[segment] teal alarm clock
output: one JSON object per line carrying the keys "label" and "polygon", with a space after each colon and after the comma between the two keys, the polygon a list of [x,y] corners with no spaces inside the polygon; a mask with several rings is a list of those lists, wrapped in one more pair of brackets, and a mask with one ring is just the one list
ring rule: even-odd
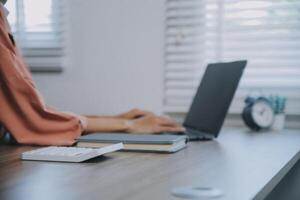
{"label": "teal alarm clock", "polygon": [[262,97],[255,98],[251,97],[247,97],[245,101],[245,106],[242,113],[242,118],[244,122],[251,130],[258,131],[262,129],[265,129],[270,128],[274,120],[274,112],[272,107],[272,103],[270,102],[268,98]]}

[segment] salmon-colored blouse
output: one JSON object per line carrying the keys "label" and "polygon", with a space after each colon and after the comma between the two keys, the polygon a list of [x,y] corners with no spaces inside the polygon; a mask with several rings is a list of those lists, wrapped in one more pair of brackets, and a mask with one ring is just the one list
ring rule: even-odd
{"label": "salmon-colored blouse", "polygon": [[20,53],[15,45],[14,40],[10,32],[10,28],[5,15],[2,3],[0,3],[0,124],[5,127],[16,140],[19,143],[23,144],[46,145],[72,145],[81,134],[86,124],[86,119],[81,116],[77,116],[73,114],[69,113],[60,112],[46,105],[39,94],[31,75]]}

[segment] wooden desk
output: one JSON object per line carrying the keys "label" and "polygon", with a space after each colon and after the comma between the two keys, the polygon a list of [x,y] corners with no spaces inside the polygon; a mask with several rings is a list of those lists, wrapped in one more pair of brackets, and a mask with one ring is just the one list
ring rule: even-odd
{"label": "wooden desk", "polygon": [[90,199],[117,200],[158,200],[179,199],[172,196],[170,192],[174,187],[190,185],[215,187],[222,190],[225,195],[218,199],[227,200],[263,199],[269,193],[300,157],[300,132],[290,130],[283,133],[248,133],[239,129],[225,129],[217,140],[205,142],[191,142],[187,148],[174,154],[139,153],[119,152],[78,164],[46,162],[23,161],[19,160],[20,153],[35,148],[26,146],[0,146],[0,200],[10,199],[45,200],[49,199],[64,200]]}

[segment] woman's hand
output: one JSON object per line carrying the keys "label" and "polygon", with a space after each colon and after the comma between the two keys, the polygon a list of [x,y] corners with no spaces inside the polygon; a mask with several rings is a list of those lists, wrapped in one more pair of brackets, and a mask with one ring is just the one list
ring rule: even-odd
{"label": "woman's hand", "polygon": [[133,109],[129,111],[118,115],[114,117],[125,119],[136,119],[142,117],[149,116],[153,116],[154,114],[152,112],[139,109]]}
{"label": "woman's hand", "polygon": [[173,120],[168,117],[158,116],[156,116],[152,114],[153,115],[147,115],[140,117],[136,119],[128,120],[127,124],[128,128],[127,127],[127,132],[132,133],[151,133],[170,132],[181,132],[185,131],[185,129]]}

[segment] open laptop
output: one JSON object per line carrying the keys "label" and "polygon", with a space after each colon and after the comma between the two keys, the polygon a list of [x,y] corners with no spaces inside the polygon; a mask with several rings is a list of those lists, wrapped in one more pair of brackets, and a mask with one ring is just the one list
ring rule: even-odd
{"label": "open laptop", "polygon": [[185,133],[189,138],[191,140],[209,140],[217,137],[222,126],[226,116],[236,90],[246,65],[248,61],[237,61],[235,62],[221,63],[209,64],[206,70],[196,94],[191,105],[188,113],[183,124],[186,129]]}

